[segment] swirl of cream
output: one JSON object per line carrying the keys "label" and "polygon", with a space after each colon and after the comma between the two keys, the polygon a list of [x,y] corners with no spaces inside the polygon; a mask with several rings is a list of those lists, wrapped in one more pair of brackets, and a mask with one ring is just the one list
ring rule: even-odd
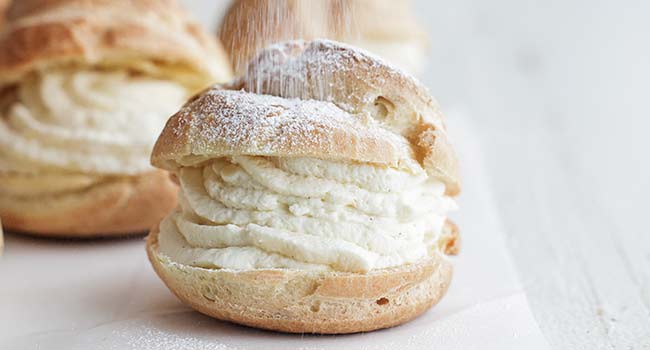
{"label": "swirl of cream", "polygon": [[0,129],[0,172],[26,174],[40,174],[48,172],[69,173],[82,173],[100,175],[134,175],[150,170],[149,155],[156,138],[168,117],[181,106],[188,95],[188,89],[177,83],[134,74],[126,71],[71,68],[59,68],[32,73],[17,86],[15,99],[1,110]]}
{"label": "swirl of cream", "polygon": [[422,168],[414,173],[367,164],[349,164],[309,158],[273,158],[237,156],[228,159],[219,159],[201,168],[183,168],[180,173],[181,191],[181,209],[168,216],[161,225],[160,242],[161,251],[180,263],[210,268],[250,269],[269,268],[330,269],[340,271],[362,272],[414,262],[427,256],[434,247],[443,225],[448,211],[455,208],[455,201],[444,195],[445,185],[428,178]]}

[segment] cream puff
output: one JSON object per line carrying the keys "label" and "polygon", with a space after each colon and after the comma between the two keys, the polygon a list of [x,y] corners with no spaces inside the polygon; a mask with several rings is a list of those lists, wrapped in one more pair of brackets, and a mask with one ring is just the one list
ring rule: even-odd
{"label": "cream puff", "polygon": [[217,85],[195,97],[168,121],[152,152],[152,165],[174,173],[180,184],[179,205],[148,235],[147,254],[157,273],[176,296],[196,310],[216,318],[255,327],[286,332],[335,334],[367,331],[394,326],[414,318],[438,302],[451,282],[452,265],[444,255],[458,251],[458,231],[446,215],[457,207],[454,198],[460,191],[456,157],[449,143],[439,107],[422,85],[400,70],[351,47],[331,41],[295,41],[276,45],[264,51],[252,62],[242,77],[225,86]]}
{"label": "cream puff", "polygon": [[77,237],[120,235],[145,232],[174,206],[177,187],[165,172],[150,167],[148,159],[155,140],[169,115],[177,110],[191,94],[215,82],[230,79],[230,67],[222,48],[188,17],[175,1],[21,0],[13,3],[5,26],[0,35],[0,213],[6,229],[44,236]]}
{"label": "cream puff", "polygon": [[273,43],[295,39],[307,39],[326,38],[348,43],[367,50],[414,74],[419,73],[423,68],[428,48],[428,36],[415,15],[411,0],[343,0],[288,0],[276,1],[254,0],[235,0],[221,22],[219,35],[238,73],[245,69],[249,61],[262,49]]}

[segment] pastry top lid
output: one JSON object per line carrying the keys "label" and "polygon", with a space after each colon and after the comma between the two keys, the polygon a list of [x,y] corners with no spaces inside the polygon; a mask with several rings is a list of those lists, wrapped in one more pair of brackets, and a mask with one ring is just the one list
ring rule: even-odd
{"label": "pastry top lid", "polygon": [[194,22],[175,0],[22,0],[13,2],[8,11],[5,25],[0,33],[0,87],[18,81],[29,72],[63,64],[89,65],[103,67],[124,67],[148,74],[159,75],[199,88],[215,82],[229,79],[231,71],[223,48]]}

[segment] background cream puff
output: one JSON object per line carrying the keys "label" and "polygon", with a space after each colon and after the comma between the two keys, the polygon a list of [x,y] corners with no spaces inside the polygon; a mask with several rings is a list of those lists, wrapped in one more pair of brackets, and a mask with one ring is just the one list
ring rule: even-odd
{"label": "background cream puff", "polygon": [[0,214],[6,229],[40,235],[78,237],[120,235],[146,231],[174,206],[177,187],[165,172],[150,168],[148,161],[153,144],[165,121],[192,94],[212,83],[230,78],[230,67],[221,47],[196,24],[175,1],[22,0],[13,2],[7,21],[0,35]]}
{"label": "background cream puff", "polygon": [[452,267],[445,254],[458,252],[458,231],[447,215],[456,208],[454,197],[461,191],[455,154],[449,143],[440,110],[424,87],[401,71],[347,45],[329,41],[295,41],[276,45],[260,53],[241,78],[225,86],[216,86],[195,97],[168,121],[152,153],[152,164],[175,174],[180,183],[179,205],[149,235],[147,246],[150,261],[167,286],[185,303],[210,316],[255,327],[298,333],[352,333],[394,326],[412,319],[439,301],[451,281]]}

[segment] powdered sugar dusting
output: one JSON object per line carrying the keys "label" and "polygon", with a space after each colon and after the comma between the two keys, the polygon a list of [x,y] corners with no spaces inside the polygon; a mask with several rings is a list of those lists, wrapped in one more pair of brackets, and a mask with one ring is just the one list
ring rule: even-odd
{"label": "powdered sugar dusting", "polygon": [[362,38],[359,23],[358,5],[354,1],[344,0],[310,0],[306,1],[282,0],[264,1],[260,0],[235,1],[231,8],[225,16],[221,25],[220,34],[221,39],[230,54],[236,72],[241,72],[245,70],[250,60],[256,56],[270,44],[289,40],[302,39],[327,38],[359,42]]}
{"label": "powdered sugar dusting", "polygon": [[[197,132],[193,137],[193,144],[199,149],[213,149],[228,150],[239,153],[262,155],[273,155],[279,153],[289,153],[297,155],[301,152],[327,154],[331,153],[333,158],[345,147],[352,147],[355,154],[365,154],[368,148],[375,147],[379,144],[404,144],[404,140],[382,128],[371,118],[360,118],[344,111],[332,103],[321,101],[279,97],[249,93],[244,91],[225,90],[213,88],[186,105],[175,118],[178,120],[172,133],[180,135],[188,128]],[[335,141],[343,137],[350,142],[344,145]]]}
{"label": "powdered sugar dusting", "polygon": [[263,51],[249,66],[244,76],[225,86],[216,86],[191,101],[174,119],[170,125],[175,138],[191,138],[176,144],[183,144],[190,148],[172,150],[177,155],[181,151],[184,164],[195,164],[210,156],[239,154],[279,156],[301,156],[380,163],[401,167],[423,166],[423,162],[418,166],[415,154],[422,155],[430,154],[432,145],[420,142],[424,130],[439,130],[438,136],[445,132],[439,109],[425,88],[413,78],[377,57],[346,45],[326,40],[310,41],[291,41],[275,45]]}
{"label": "powdered sugar dusting", "polygon": [[272,45],[263,51],[249,66],[241,82],[246,90],[253,92],[306,99],[314,99],[333,102],[349,112],[371,103],[376,96],[376,89],[383,86],[403,82],[403,94],[410,93],[414,94],[428,103],[433,102],[426,88],[413,77],[379,57],[360,49],[341,43],[322,39],[308,42],[297,40]]}

